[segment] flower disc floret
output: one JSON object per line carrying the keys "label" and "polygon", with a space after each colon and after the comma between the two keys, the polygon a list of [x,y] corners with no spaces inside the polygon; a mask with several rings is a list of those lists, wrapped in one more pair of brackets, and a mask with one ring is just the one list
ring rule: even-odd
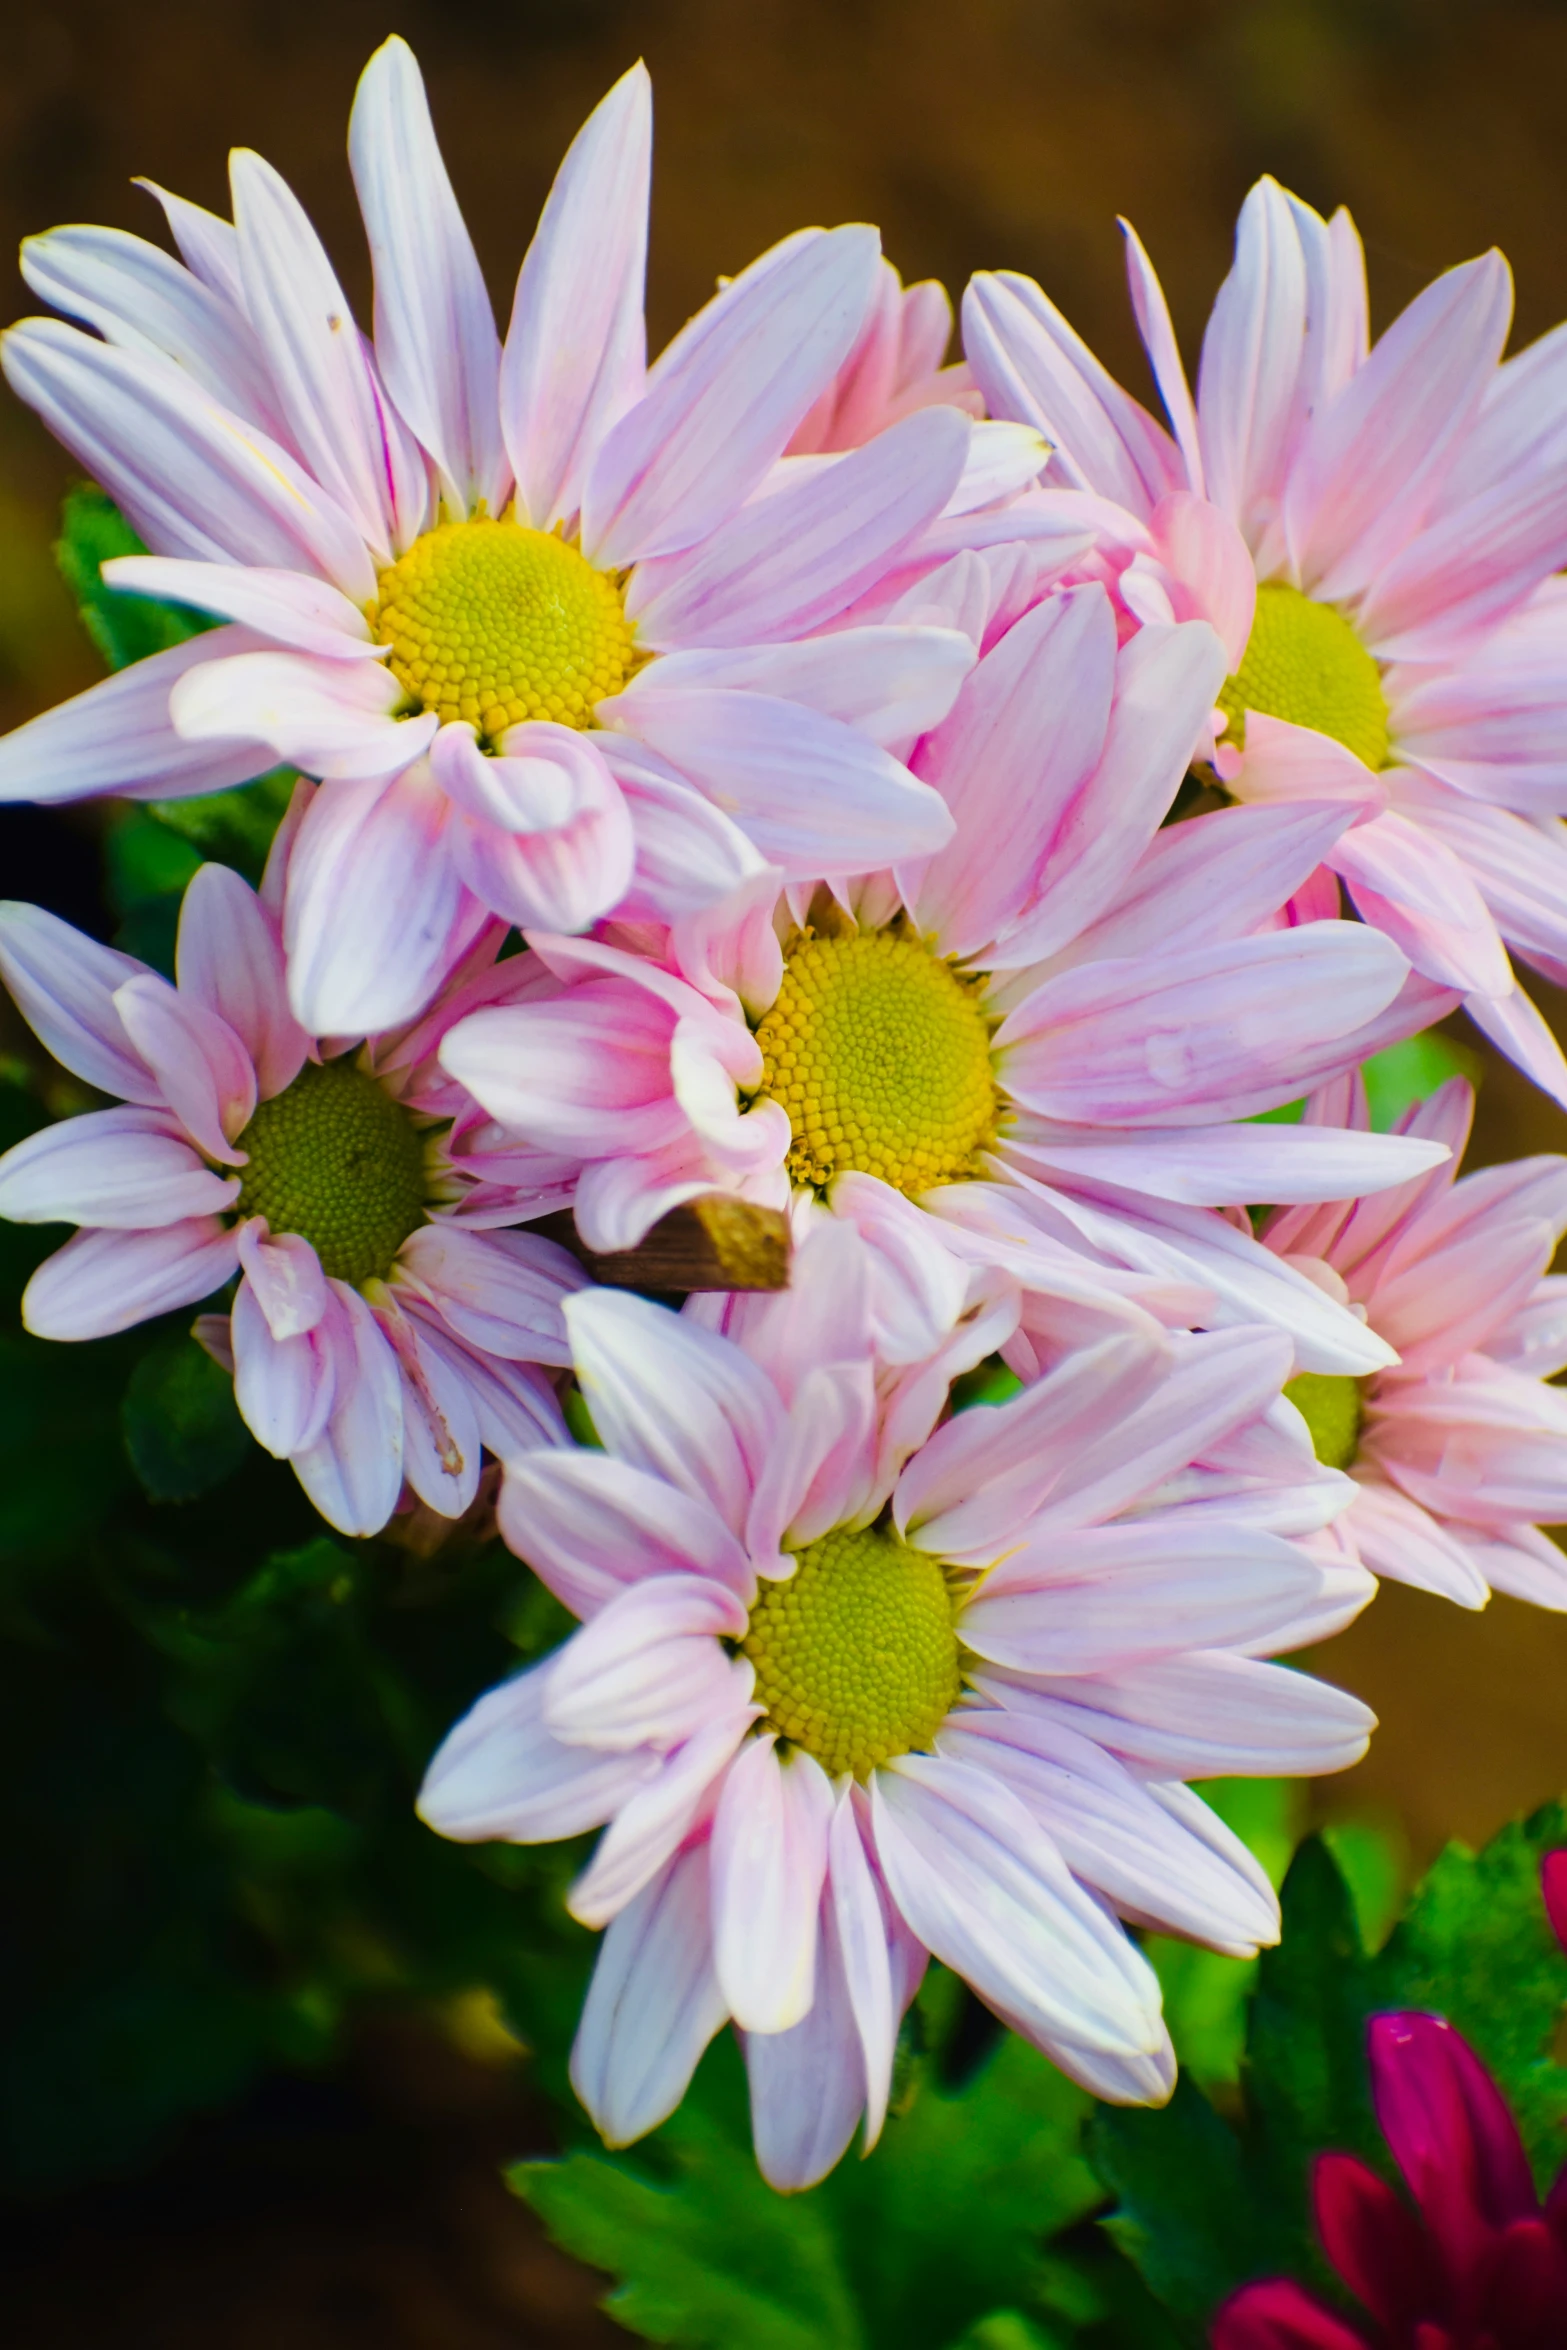
{"label": "flower disc floret", "polygon": [[402,1107],[369,1075],[350,1062],[307,1063],[286,1090],[259,1105],[237,1143],[249,1156],[240,1174],[239,1216],[265,1216],[273,1234],[296,1233],[313,1246],[327,1275],[357,1284],[386,1275],[402,1242],[424,1221],[428,1182],[422,1136]]}
{"label": "flower disc floret", "polygon": [[941,1563],[876,1529],[837,1529],[796,1552],[792,1578],[763,1583],[740,1649],[755,1667],[755,1698],[767,1709],[764,1725],[811,1753],[832,1776],[848,1771],[860,1777],[900,1754],[928,1748],[960,1690],[960,1664],[951,1591]]}
{"label": "flower disc floret", "polygon": [[1388,763],[1389,717],[1378,666],[1348,618],[1333,606],[1314,601],[1289,584],[1275,581],[1259,585],[1252,631],[1238,671],[1224,682],[1218,701],[1230,719],[1231,739],[1244,748],[1244,718],[1248,709],[1326,734],[1344,745],[1374,771]]}
{"label": "flower disc floret", "polygon": [[889,930],[841,937],[803,936],[789,953],[778,997],[757,1030],[764,1061],[763,1093],[786,1109],[793,1132],[787,1167],[795,1183],[819,1186],[850,1170],[870,1174],[909,1194],[978,1172],[979,1154],[995,1135],[998,1097],[991,1064],[989,1032],[975,987],[916,938]]}
{"label": "flower disc floret", "polygon": [[1350,1376],[1303,1372],[1285,1384],[1283,1392],[1305,1418],[1317,1459],[1326,1467],[1346,1471],[1357,1457],[1364,1416],[1362,1381]]}
{"label": "flower disc floret", "polygon": [[445,722],[466,721],[493,739],[515,724],[544,720],[583,730],[591,726],[596,703],[622,689],[635,665],[632,633],[616,579],[598,570],[559,535],[484,516],[443,524],[423,535],[381,576],[373,623],[377,640],[391,647],[391,672],[420,706]]}

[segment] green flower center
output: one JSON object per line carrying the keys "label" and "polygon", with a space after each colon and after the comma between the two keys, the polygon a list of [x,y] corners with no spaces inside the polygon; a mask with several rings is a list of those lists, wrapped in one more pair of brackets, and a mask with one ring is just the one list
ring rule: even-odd
{"label": "green flower center", "polygon": [[558,536],[504,520],[479,517],[429,530],[379,580],[379,602],[370,615],[377,640],[391,647],[391,672],[418,703],[447,722],[465,720],[493,740],[513,724],[542,719],[585,730],[599,700],[619,692],[636,665],[631,625],[626,621],[620,587]]}
{"label": "green flower center", "polygon": [[1284,1385],[1283,1393],[1305,1418],[1318,1462],[1340,1471],[1349,1468],[1358,1453],[1364,1415],[1362,1383],[1351,1376],[1308,1373],[1299,1374]]}
{"label": "green flower center", "polygon": [[837,1529],[799,1551],[790,1580],[762,1583],[740,1650],[756,1668],[755,1699],[767,1708],[764,1725],[811,1753],[830,1774],[864,1774],[902,1753],[927,1748],[959,1694],[961,1675],[951,1592],[941,1563],[879,1531]]}
{"label": "green flower center", "polygon": [[285,1092],[259,1104],[237,1144],[250,1155],[242,1170],[238,1215],[264,1215],[273,1234],[294,1233],[311,1242],[327,1275],[357,1284],[386,1275],[401,1243],[424,1221],[428,1187],[423,1138],[401,1106],[370,1076],[346,1059],[319,1064],[307,1062]]}
{"label": "green flower center", "polygon": [[1278,581],[1259,585],[1252,633],[1238,671],[1225,681],[1218,698],[1230,721],[1229,739],[1244,748],[1244,720],[1248,709],[1319,731],[1340,742],[1374,771],[1388,763],[1389,717],[1377,663],[1361,643],[1350,621],[1333,606],[1313,601],[1296,588]]}
{"label": "green flower center", "polygon": [[821,1187],[848,1170],[870,1174],[909,1194],[976,1173],[979,1154],[995,1136],[998,1105],[988,1030],[975,986],[915,938],[895,931],[870,931],[844,937],[802,936],[788,954],[779,996],[756,1032],[765,1062],[761,1091],[787,1110],[794,1135],[787,1165],[795,1183]]}

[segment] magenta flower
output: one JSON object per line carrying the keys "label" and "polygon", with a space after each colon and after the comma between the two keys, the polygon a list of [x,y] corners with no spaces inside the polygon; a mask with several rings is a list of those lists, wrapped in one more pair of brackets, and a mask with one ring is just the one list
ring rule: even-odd
{"label": "magenta flower", "polygon": [[1168,432],[1108,375],[1036,284],[1011,272],[976,276],[964,302],[965,347],[992,414],[1037,424],[1055,447],[1045,478],[1099,513],[1101,567],[1115,578],[1128,623],[1204,614],[1218,627],[1229,656],[1214,763],[1231,793],[1244,800],[1343,800],[1359,814],[1327,856],[1366,919],[1398,940],[1422,975],[1462,998],[1483,1030],[1558,1100],[1567,1100],[1567,1062],[1535,1008],[1515,985],[1505,945],[1557,983],[1567,971],[1567,762],[1567,596],[1557,575],[1567,558],[1567,343],[1559,332],[1503,363],[1512,312],[1511,275],[1495,251],[1439,277],[1371,347],[1361,243],[1345,211],[1328,221],[1265,178],[1241,208],[1234,265],[1214,304],[1192,397],[1158,280],[1136,235],[1127,230],[1132,299],[1172,430]]}
{"label": "magenta flower", "polygon": [[[1449,1145],[1452,1157],[1412,1181],[1374,1196],[1278,1210],[1262,1230],[1266,1246],[1363,1317],[1368,1329],[1397,1351],[1397,1362],[1361,1377],[1306,1374],[1287,1390],[1307,1419],[1319,1457],[1356,1480],[1358,1497],[1334,1529],[1371,1570],[1478,1608],[1494,1587],[1553,1609],[1567,1608],[1567,1560],[1539,1526],[1567,1522],[1567,1395],[1549,1381],[1567,1364],[1567,1278],[1545,1271],[1567,1223],[1567,1158],[1545,1154],[1455,1177],[1474,1111],[1472,1089],[1456,1078],[1400,1120],[1399,1132]],[[1311,1099],[1307,1115],[1332,1127],[1370,1125],[1359,1075],[1338,1080]]]}
{"label": "magenta flower", "polygon": [[273,891],[281,849],[262,898],[225,866],[202,866],[180,911],[176,984],[31,905],[0,904],[0,975],[34,1031],[65,1068],[119,1103],[50,1125],[0,1157],[0,1215],[21,1222],[76,1222],[82,1229],[35,1271],[22,1300],[25,1326],[46,1339],[89,1340],[205,1299],[239,1274],[231,1313],[201,1317],[196,1334],[234,1376],[237,1405],[260,1444],[292,1465],[318,1511],[344,1533],[372,1534],[393,1514],[405,1483],[440,1515],[457,1517],[474,1498],[484,1448],[501,1457],[565,1441],[550,1369],[569,1362],[562,1304],[586,1279],[569,1254],[539,1236],[484,1228],[519,1220],[517,1197],[456,1171],[442,1145],[465,1100],[433,1057],[450,1019],[516,985],[517,961],[493,964],[501,926],[490,924],[445,1000],[414,1028],[366,1040],[310,1038],[290,1013]]}
{"label": "magenta flower", "polygon": [[[1352,2324],[1290,2279],[1270,2279],[1245,2286],[1220,2309],[1211,2332],[1212,2350],[1556,2350],[1567,2337],[1567,2165],[1541,2205],[1516,2126],[1491,2076],[1459,2033],[1440,2016],[1414,2012],[1375,2015],[1367,2032],[1375,2114],[1415,2208],[1357,2158],[1324,2152],[1314,2166],[1312,2189],[1317,2231],[1330,2262],[1369,2316]],[[1559,1938],[1567,1934],[1567,1850],[1548,1854],[1541,1872],[1547,1911]]]}

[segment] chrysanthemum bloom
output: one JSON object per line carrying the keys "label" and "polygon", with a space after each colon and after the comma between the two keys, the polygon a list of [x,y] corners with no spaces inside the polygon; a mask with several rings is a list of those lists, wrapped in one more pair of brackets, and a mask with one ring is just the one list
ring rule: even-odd
{"label": "chrysanthemum bloom", "polygon": [[824,1217],[797,1259],[795,1290],[746,1322],[746,1348],[637,1297],[596,1289],[566,1303],[578,1375],[604,1449],[539,1453],[508,1466],[500,1508],[505,1536],[584,1624],[558,1652],[482,1698],[435,1755],[420,1802],[429,1824],[459,1839],[554,1840],[609,1823],[570,1900],[580,1920],[608,1927],[572,2060],[577,2092],[611,2143],[640,2137],[677,2105],[702,2050],[728,2017],[743,2032],[759,2161],[777,2186],[809,2185],[835,2163],[863,2114],[873,2142],[885,2115],[898,2022],[933,1952],[1001,2016],[1100,2096],[1157,2102],[1175,2077],[1155,1979],[1113,1912],[1245,1953],[1276,1934],[1276,1904],[1256,1863],[1185,1785],[1186,1775],[1338,1769],[1362,1751],[1370,1719],[1354,1699],[1258,1657],[1288,1645],[1333,1595],[1341,1622],[1371,1587],[1267,1529],[1282,1510],[1296,1528],[1332,1516],[1343,1494],[1303,1441],[1283,1441],[1289,1486],[1190,1493],[1190,1464],[1265,1429],[1289,1355],[1280,1334],[1257,1330],[1169,1340],[1147,1320],[1074,1353],[1011,1404],[974,1408],[926,1437],[942,1395],[883,1452],[852,1233]]}
{"label": "chrysanthemum bloom", "polygon": [[1241,209],[1235,262],[1208,323],[1193,401],[1158,282],[1137,237],[1127,230],[1132,299],[1174,438],[1113,382],[1034,282],[1009,273],[976,277],[963,306],[967,355],[994,415],[1035,422],[1056,444],[1048,479],[1098,496],[1107,559],[1129,615],[1208,614],[1230,653],[1215,766],[1230,792],[1244,800],[1345,797],[1362,812],[1329,855],[1364,918],[1395,936],[1418,970],[1463,998],[1480,1026],[1548,1091],[1567,1101],[1567,1062],[1513,977],[1503,942],[1555,980],[1567,973],[1567,847],[1555,819],[1567,810],[1567,592],[1553,576],[1567,561],[1567,338],[1560,331],[1502,365],[1513,301],[1507,264],[1494,252],[1443,275],[1369,348],[1361,244],[1346,212],[1329,222],[1264,178]]}
{"label": "chrysanthemum bloom", "polygon": [[[1368,2034],[1372,2094],[1377,2120],[1416,2209],[1355,2156],[1334,2152],[1318,2156],[1311,2180],[1317,2230],[1328,2260],[1368,2314],[1369,2324],[1349,2322],[1291,2280],[1272,2279],[1245,2286],[1220,2310],[1212,2329],[1213,2350],[1552,2350],[1567,2337],[1567,2166],[1541,2203],[1516,2125],[1493,2079],[1463,2037],[1439,2015],[1405,2011],[1374,2016]],[[1548,1855],[1542,1873],[1548,1913],[1563,1934],[1563,1853]]]}
{"label": "chrysanthemum bloom", "polygon": [[364,1033],[409,1017],[428,1000],[481,910],[556,931],[581,929],[623,897],[640,853],[686,888],[725,843],[794,873],[856,872],[937,846],[951,827],[939,802],[883,745],[916,736],[948,707],[973,653],[956,633],[890,622],[821,636],[944,512],[1004,496],[1042,463],[1038,436],[935,404],[843,456],[784,459],[785,448],[861,341],[885,297],[874,230],[802,231],[742,272],[646,368],[642,306],[651,125],[648,77],[638,66],[608,95],[569,150],[523,267],[504,349],[438,149],[413,55],[393,39],[370,62],[355,102],[348,144],[375,265],[375,348],[360,335],[323,247],[284,181],[254,153],[233,156],[234,225],[163,197],[186,266],[120,231],[68,228],[29,242],[24,263],[33,288],[89,327],[27,320],[4,343],[8,380],[121,505],[154,553],[106,566],[109,584],[187,603],[230,623],[35,720],[0,749],[0,793],[15,799],[209,791],[283,759],[328,782],[298,840],[284,909],[292,1005],[313,1032]]}
{"label": "chrysanthemum bloom", "polygon": [[[867,1229],[897,1221],[901,1247],[941,1250],[975,1187],[1072,1182],[1187,1204],[1310,1199],[1379,1185],[1432,1164],[1440,1149],[1420,1141],[1236,1121],[1286,1100],[1424,1020],[1401,951],[1371,927],[1335,921],[1281,924],[1278,911],[1343,829],[1345,806],[1233,811],[1159,830],[1221,681],[1224,654],[1207,624],[1150,625],[1119,649],[1109,595],[1095,583],[1044,600],[1010,626],[967,678],[950,716],[911,756],[956,820],[952,846],[836,896],[756,876],[719,908],[623,943],[530,936],[555,988],[453,1027],[442,1061],[520,1147],[509,1166],[520,1187],[533,1154],[545,1205],[572,1199],[583,1239],[597,1251],[632,1247],[664,1211],[714,1184],[782,1202],[792,1185],[819,1193]],[[1183,1212],[1232,1292],[1251,1260],[1243,1317],[1284,1315],[1315,1368],[1365,1372],[1392,1357],[1355,1319],[1235,1230],[1204,1234],[1201,1204]],[[1177,1237],[1137,1269],[1207,1283]],[[919,1240],[905,1200],[936,1205]]]}
{"label": "chrysanthemum bloom", "polygon": [[202,1318],[197,1334],[234,1373],[237,1404],[259,1442],[290,1461],[316,1508],[346,1534],[374,1533],[395,1510],[404,1483],[441,1515],[458,1516],[474,1497],[484,1446],[500,1457],[565,1439],[548,1367],[568,1361],[560,1306],[585,1278],[566,1252],[534,1234],[481,1230],[454,1221],[472,1184],[452,1170],[440,1145],[459,1098],[433,1057],[447,1019],[506,980],[480,967],[414,1031],[371,1038],[359,1051],[308,1037],[289,1012],[276,917],[231,869],[207,864],[191,880],[180,915],[177,985],[31,905],[0,906],[0,973],[29,1025],[66,1069],[126,1106],[88,1112],[45,1128],[0,1157],[0,1217],[84,1227],[33,1274],[22,1303],[27,1328],[63,1341],[95,1338],[208,1297],[239,1272],[231,1314]]}
{"label": "chrysanthemum bloom", "polygon": [[[1336,1529],[1373,1571],[1479,1608],[1494,1587],[1553,1609],[1567,1608],[1567,1560],[1535,1522],[1567,1523],[1567,1393],[1545,1382],[1567,1365],[1567,1278],[1545,1273],[1567,1222],[1567,1158],[1544,1154],[1455,1178],[1474,1110],[1470,1085],[1455,1078],[1401,1120],[1400,1131],[1447,1144],[1453,1157],[1414,1181],[1372,1197],[1276,1211],[1262,1230],[1265,1243],[1351,1307],[1398,1353],[1394,1366],[1363,1378],[1306,1374],[1287,1390],[1307,1420],[1319,1457],[1356,1480],[1358,1496]],[[1359,1127],[1368,1125],[1364,1087],[1358,1076],[1339,1081],[1308,1103],[1307,1116]]]}

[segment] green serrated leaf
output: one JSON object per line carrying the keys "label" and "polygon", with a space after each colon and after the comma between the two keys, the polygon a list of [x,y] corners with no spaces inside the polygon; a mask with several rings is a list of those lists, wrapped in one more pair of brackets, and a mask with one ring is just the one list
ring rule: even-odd
{"label": "green serrated leaf", "polygon": [[1310,2155],[1326,2145],[1363,2153],[1376,2141],[1365,2076],[1364,2025],[1369,1996],[1367,1968],[1350,1891],[1323,1841],[1315,1836],[1303,1843],[1282,1889],[1283,1933],[1279,1945],[1262,1955],[1247,2042],[1247,2108],[1271,2153],[1271,2188],[1291,2208],[1303,2204]]}
{"label": "green serrated leaf", "polygon": [[1181,2324],[1185,2341],[1202,2342],[1208,2314],[1240,2279],[1283,2269],[1295,2247],[1294,2233],[1271,2206],[1236,2134],[1184,2075],[1169,2105],[1158,2111],[1101,2108],[1089,2131],[1089,2148],[1105,2185],[1117,2197],[1117,2210],[1101,2225],[1137,2268],[1156,2297]]}
{"label": "green serrated leaf", "polygon": [[867,2342],[826,2217],[808,2202],[758,2199],[728,2133],[694,2108],[676,2128],[677,2177],[666,2185],[608,2158],[576,2154],[559,2163],[520,2164],[508,2176],[539,2212],[553,2236],[577,2257],[623,2278],[604,2305],[625,2328],[650,2340],[713,2350],[744,2342],[750,2350],[867,2350]]}
{"label": "green serrated leaf", "polygon": [[177,1334],[150,1348],[139,1360],[128,1382],[122,1406],[122,1425],[126,1449],[143,1488],[155,1502],[188,1502],[232,1475],[251,1452],[254,1442],[235,1405],[232,1379],[189,1334]]}
{"label": "green serrated leaf", "polygon": [[1553,1802],[1506,1828],[1477,1854],[1458,1844],[1449,1846],[1418,1887],[1400,1924],[1368,1972],[1368,2006],[1421,2008],[1444,2014],[1465,2034],[1495,2076],[1514,2114],[1542,2186],[1553,2176],[1567,2153],[1567,2068],[1554,2060],[1553,2047],[1567,2001],[1567,1958],[1549,1926],[1538,1886],[1542,1856],[1567,1843],[1567,1809]]}
{"label": "green serrated leaf", "polygon": [[182,607],[110,590],[101,579],[101,565],[112,557],[147,553],[146,547],[105,492],[85,482],[72,489],[64,501],[61,536],[55,550],[59,569],[78,605],[83,624],[110,668],[117,670],[183,642],[215,625],[211,618]]}
{"label": "green serrated leaf", "polygon": [[[1009,2036],[959,2095],[944,2095],[927,2078],[904,2110],[891,2115],[881,2146],[864,2162],[850,2154],[817,2189],[784,2199],[764,2185],[751,2152],[743,2069],[727,2038],[709,2052],[682,2107],[655,2137],[625,2155],[577,2154],[560,2163],[522,2165],[512,2178],[565,2248],[620,2280],[606,2304],[621,2323],[648,2338],[708,2350],[740,2341],[792,2350],[943,2350],[977,2322],[1014,2312],[1052,2340],[1042,2244],[1094,2207],[1099,2189],[1077,2146],[1089,2100],[1020,2040]],[[931,1982],[939,2006],[948,1983],[938,1970]]]}

